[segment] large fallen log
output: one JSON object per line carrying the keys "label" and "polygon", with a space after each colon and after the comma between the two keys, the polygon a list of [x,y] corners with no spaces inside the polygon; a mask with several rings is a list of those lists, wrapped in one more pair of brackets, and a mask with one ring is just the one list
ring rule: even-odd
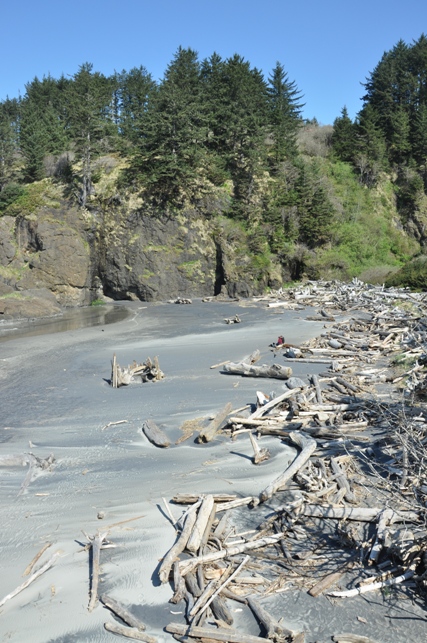
{"label": "large fallen log", "polygon": [[275,378],[276,379],[289,379],[292,375],[292,369],[289,367],[282,366],[278,364],[256,366],[243,362],[238,363],[232,363],[224,365],[222,372],[229,374],[235,374],[250,377]]}
{"label": "large fallen log", "polygon": [[[306,504],[301,506],[297,511],[299,515],[340,520],[352,520],[364,522],[375,522],[383,510],[382,508],[352,507],[338,507],[331,505]],[[398,522],[419,522],[420,518],[420,514],[415,511],[394,511],[389,523]],[[285,505],[282,509],[288,509]]]}

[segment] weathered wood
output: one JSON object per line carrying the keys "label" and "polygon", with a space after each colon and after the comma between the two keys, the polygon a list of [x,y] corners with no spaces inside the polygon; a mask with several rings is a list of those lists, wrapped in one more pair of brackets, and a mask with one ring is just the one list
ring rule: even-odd
{"label": "weathered wood", "polygon": [[[185,575],[184,581],[188,590],[196,599],[201,595],[202,591],[198,583],[196,576],[193,572],[190,572]],[[178,560],[177,563],[178,565]]]}
{"label": "weathered wood", "polygon": [[[172,498],[171,502],[178,504],[193,504],[200,500],[200,494],[182,493],[178,493]],[[219,493],[211,494],[213,498],[215,503],[222,502],[226,502],[234,500],[238,497],[236,494]]]}
{"label": "weathered wood", "polygon": [[334,643],[377,643],[374,640],[366,636],[348,633],[343,633],[341,634],[337,634],[331,637]]}
{"label": "weathered wood", "polygon": [[173,564],[180,554],[185,548],[196,520],[199,503],[195,503],[189,510],[186,517],[183,529],[178,539],[165,556],[159,568],[159,578],[162,584],[168,582],[170,574]]}
{"label": "weathered wood", "polygon": [[254,636],[250,634],[244,634],[230,628],[219,628],[199,627],[192,625],[184,625],[180,623],[169,623],[165,628],[166,632],[183,636],[187,635],[201,639],[210,639],[214,641],[221,641],[224,643],[266,643],[266,639],[259,636]]}
{"label": "weathered wood", "polygon": [[319,380],[317,375],[313,374],[308,376],[310,377],[309,378],[315,388],[316,394],[316,400],[319,404],[323,403],[321,387],[320,386]]}
{"label": "weathered wood", "polygon": [[[201,602],[198,606],[198,614],[205,611],[209,606],[214,599],[218,596],[222,589],[226,587],[240,572],[244,565],[248,562],[250,557],[247,555],[237,568],[230,574],[232,567],[224,573],[219,580],[215,582],[214,587],[215,590],[210,597],[205,603],[203,600],[203,595],[199,598],[197,603]],[[195,610],[196,604],[193,609]]]}
{"label": "weathered wood", "polygon": [[143,431],[148,440],[153,444],[161,448],[165,448],[169,447],[171,443],[169,439],[166,435],[157,425],[153,420],[147,419],[144,423],[143,427]]}
{"label": "weathered wood", "polygon": [[206,428],[201,430],[197,440],[200,443],[204,442],[204,443],[212,441],[216,435],[221,425],[232,410],[232,405],[229,401],[225,406],[215,417]]}
{"label": "weathered wood", "polygon": [[214,506],[214,500],[212,495],[207,495],[202,501],[193,530],[188,540],[186,547],[190,552],[197,552],[200,546],[205,530],[207,524]]}
{"label": "weathered wood", "polygon": [[266,637],[270,640],[276,642],[283,641],[288,637],[293,637],[293,631],[281,625],[277,620],[273,618],[265,608],[261,606],[259,602],[253,597],[249,596],[247,600],[249,606],[257,619],[264,628]]}
{"label": "weathered wood", "polygon": [[174,593],[169,602],[174,603],[174,604],[178,603],[186,597],[187,591],[185,581],[180,572],[179,567],[178,561],[175,561],[173,565],[173,579]]}
{"label": "weathered wood", "polygon": [[234,620],[230,610],[228,608],[224,599],[220,596],[216,596],[212,601],[210,606],[213,613],[216,619],[220,620],[230,626],[233,624]]}
{"label": "weathered wood", "polygon": [[45,551],[50,547],[52,543],[48,542],[42,547],[29,564],[22,575],[27,576],[31,573],[34,566],[38,561]]}
{"label": "weathered wood", "polygon": [[339,581],[343,576],[344,572],[340,571],[338,572],[334,572],[328,575],[323,578],[312,587],[308,590],[308,594],[314,597],[321,595],[327,589]]}
{"label": "weathered wood", "polygon": [[376,582],[369,584],[360,586],[349,590],[332,592],[327,593],[329,596],[340,597],[352,597],[372,591],[385,587],[392,586],[399,584],[413,577],[415,573],[413,569],[408,569],[402,574],[396,577],[387,579],[383,581]]}
{"label": "weathered wood", "polygon": [[299,432],[293,432],[290,436],[293,442],[301,448],[301,452],[284,472],[269,484],[259,495],[259,502],[263,503],[274,495],[278,489],[282,488],[308,460],[317,447],[317,442],[313,439],[305,436]]}
{"label": "weathered wood", "polygon": [[213,562],[224,558],[228,558],[253,549],[258,549],[275,543],[285,536],[282,532],[278,534],[228,547],[222,550],[214,552],[197,557],[181,561],[179,562],[181,574],[184,576],[190,571],[197,567],[197,565]]}
{"label": "weathered wood", "polygon": [[260,353],[259,349],[254,350],[249,356],[245,357],[242,361],[244,363],[252,365],[259,361],[261,357],[261,353]]}
{"label": "weathered wood", "polygon": [[100,601],[109,609],[118,616],[129,626],[138,629],[139,631],[143,631],[146,629],[146,625],[130,612],[123,604],[116,600],[106,594],[102,594],[100,597]]}
{"label": "weathered wood", "polygon": [[284,393],[274,398],[269,402],[263,406],[255,410],[248,418],[252,420],[260,418],[265,415],[271,410],[280,404],[287,399],[293,396],[298,389],[293,389],[284,392]]}
{"label": "weathered wood", "polygon": [[370,553],[368,562],[372,564],[377,562],[383,546],[386,528],[390,523],[393,518],[393,513],[394,513],[392,509],[385,509],[378,515],[378,524],[376,538],[375,542],[372,548]]}
{"label": "weathered wood", "polygon": [[257,366],[248,364],[244,362],[232,363],[225,365],[222,372],[229,374],[235,374],[250,377],[259,377],[266,378],[283,379],[285,380],[290,378],[292,374],[292,369],[289,367],[282,366],[278,364]]}
{"label": "weathered wood", "polygon": [[49,569],[51,568],[57,558],[62,552],[58,551],[40,568],[30,576],[27,580],[14,590],[3,598],[0,602],[0,608],[9,600],[18,594],[31,584],[40,576]]}
{"label": "weathered wood", "polygon": [[169,623],[165,628],[166,631],[173,634],[177,634],[181,636],[190,636],[205,639],[209,639],[226,643],[266,643],[266,639],[264,638],[238,632],[238,631],[231,628],[219,628],[215,629],[211,628],[194,626],[190,626],[183,624],[173,623]]}
{"label": "weathered wood", "polygon": [[116,355],[114,352],[113,356],[112,365],[112,372],[111,379],[113,388],[117,388],[117,362]]}
{"label": "weathered wood", "polygon": [[347,477],[345,473],[341,468],[337,460],[332,457],[330,461],[332,470],[335,475],[336,481],[339,487],[345,490],[344,498],[349,502],[355,502],[355,496],[350,487]]}
{"label": "weathered wood", "polygon": [[108,532],[100,533],[99,531],[95,536],[91,538],[91,555],[92,569],[91,580],[90,599],[88,607],[89,612],[93,611],[98,599],[98,590],[100,567],[100,555],[101,547],[106,538]]}
{"label": "weathered wood", "polygon": [[218,512],[225,511],[245,505],[249,505],[253,500],[253,495],[248,497],[238,498],[234,500],[228,502],[224,502],[218,503],[216,511]]}
{"label": "weathered wood", "polygon": [[124,626],[116,622],[107,622],[103,625],[107,631],[135,640],[143,641],[146,643],[157,643],[157,638],[149,635],[135,628],[129,627]]}
{"label": "weathered wood", "polygon": [[257,440],[253,437],[252,433],[249,433],[250,440],[254,451],[254,455],[252,460],[255,465],[259,464],[264,461],[268,460],[271,456],[269,450],[265,448],[261,449],[258,444]]}
{"label": "weathered wood", "polygon": [[[375,522],[382,510],[381,508],[351,507],[336,507],[332,505],[316,505],[306,504],[301,509],[301,514],[307,516],[336,519],[339,520],[354,520],[364,522]],[[419,513],[415,511],[393,511],[392,522],[417,522],[421,519]]]}

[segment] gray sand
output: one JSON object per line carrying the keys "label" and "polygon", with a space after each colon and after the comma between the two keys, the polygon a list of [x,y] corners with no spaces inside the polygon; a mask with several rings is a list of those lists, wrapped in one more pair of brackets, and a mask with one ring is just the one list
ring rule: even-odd
{"label": "gray sand", "polygon": [[[233,442],[222,436],[210,445],[197,445],[193,438],[162,451],[149,443],[141,431],[144,420],[151,418],[175,441],[181,436],[180,425],[186,420],[213,415],[230,401],[235,409],[256,401],[256,391],[281,394],[284,382],[229,376],[209,367],[225,360],[238,361],[258,348],[265,363],[273,360],[268,344],[283,333],[287,342],[297,344],[322,332],[323,324],[304,320],[311,311],[283,312],[250,303],[143,304],[139,302],[107,307],[108,315],[128,313],[126,319],[110,325],[103,311],[91,320],[92,326],[56,332],[51,325],[39,336],[35,325],[22,327],[19,336],[0,343],[1,414],[0,423],[0,457],[31,452],[42,459],[53,453],[56,466],[33,480],[26,491],[20,492],[27,468],[0,466],[1,532],[0,600],[24,581],[23,571],[46,541],[52,543],[39,562],[44,564],[55,551],[63,552],[55,565],[35,582],[0,608],[0,641],[42,643],[105,642],[119,639],[104,629],[103,624],[113,618],[100,604],[91,614],[87,611],[89,580],[88,553],[81,550],[87,539],[83,532],[92,535],[113,525],[108,536],[117,547],[102,552],[102,581],[100,589],[132,608],[147,624],[149,632],[164,642],[173,638],[162,629],[170,621],[183,621],[182,605],[170,605],[171,587],[158,585],[155,567],[174,541],[175,534],[162,505],[178,492],[227,492],[254,496],[282,471],[295,452],[275,438],[262,438],[273,458],[257,468],[248,460],[252,452],[247,435]],[[301,591],[277,594],[269,604],[279,619],[283,615],[285,623],[307,632],[306,641],[328,641],[335,632],[346,631],[370,636],[379,643],[423,641],[425,614],[403,594],[387,598],[378,593],[368,598],[347,599],[348,603],[334,605],[324,597],[313,599]],[[121,366],[157,355],[166,379],[157,383],[136,384],[116,390],[109,387],[110,363],[114,351]],[[246,611],[234,613],[246,631],[259,636],[259,627]],[[323,368],[300,364],[293,374],[306,379],[307,372],[319,373]],[[238,313],[243,323],[229,326],[222,320]],[[171,511],[177,519],[183,510],[171,504]],[[358,615],[368,620],[367,625],[357,620]],[[109,423],[125,421],[119,424],[103,429]]]}

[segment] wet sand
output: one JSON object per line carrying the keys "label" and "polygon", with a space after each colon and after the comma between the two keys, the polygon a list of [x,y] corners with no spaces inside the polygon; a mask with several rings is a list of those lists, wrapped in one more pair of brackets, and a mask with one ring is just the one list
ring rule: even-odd
{"label": "wet sand", "polygon": [[[183,621],[182,606],[168,603],[172,593],[169,585],[159,586],[156,571],[159,561],[173,543],[176,535],[165,513],[162,498],[169,500],[177,493],[223,492],[254,496],[284,469],[296,452],[275,438],[263,437],[263,445],[269,448],[273,457],[258,468],[250,463],[251,448],[247,436],[232,442],[224,436],[207,445],[199,445],[192,439],[175,446],[183,421],[213,415],[230,401],[235,409],[256,401],[256,391],[281,394],[284,383],[277,380],[258,380],[227,375],[209,367],[225,360],[238,361],[258,348],[262,353],[261,363],[273,359],[268,344],[283,333],[286,342],[297,344],[322,332],[323,324],[304,320],[311,311],[282,312],[252,303],[195,302],[191,305],[124,303],[128,316],[118,323],[12,338],[0,343],[1,416],[0,421],[0,457],[30,453],[44,459],[52,453],[56,461],[51,471],[45,471],[21,493],[27,468],[0,466],[1,569],[0,600],[24,581],[23,571],[45,543],[52,543],[39,562],[41,566],[56,550],[61,552],[53,567],[29,587],[0,607],[0,641],[41,643],[104,642],[119,640],[102,626],[113,617],[101,604],[88,613],[89,589],[88,553],[81,548],[97,530],[108,531],[115,548],[102,551],[100,593],[107,593],[128,606],[147,623],[147,631],[162,641],[173,640],[162,628],[171,621]],[[279,594],[270,602],[277,618],[283,617],[286,624],[307,632],[306,641],[327,641],[338,630],[364,634],[381,643],[421,642],[425,626],[423,609],[404,598],[394,602],[378,593],[368,598],[359,597],[343,607],[334,606],[325,596],[313,599],[302,591]],[[110,362],[114,352],[121,366],[157,355],[166,379],[156,383],[136,384],[116,390],[109,387]],[[153,419],[171,438],[173,445],[165,450],[152,446],[140,430],[147,418]],[[246,612],[235,612],[236,620],[244,619],[244,631],[259,635],[259,626]],[[307,373],[319,373],[323,368],[299,364],[293,375],[306,379]],[[227,325],[223,320],[238,313],[243,323]],[[171,504],[172,515],[178,518],[183,510]]]}

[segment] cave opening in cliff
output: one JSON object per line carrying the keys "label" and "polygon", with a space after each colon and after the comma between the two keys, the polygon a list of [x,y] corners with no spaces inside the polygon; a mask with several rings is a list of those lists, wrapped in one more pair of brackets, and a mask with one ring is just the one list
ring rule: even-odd
{"label": "cave opening in cliff", "polygon": [[216,264],[215,275],[214,294],[215,296],[220,294],[222,290],[222,286],[226,284],[225,274],[223,266],[222,253],[221,246],[218,244],[216,244]]}

